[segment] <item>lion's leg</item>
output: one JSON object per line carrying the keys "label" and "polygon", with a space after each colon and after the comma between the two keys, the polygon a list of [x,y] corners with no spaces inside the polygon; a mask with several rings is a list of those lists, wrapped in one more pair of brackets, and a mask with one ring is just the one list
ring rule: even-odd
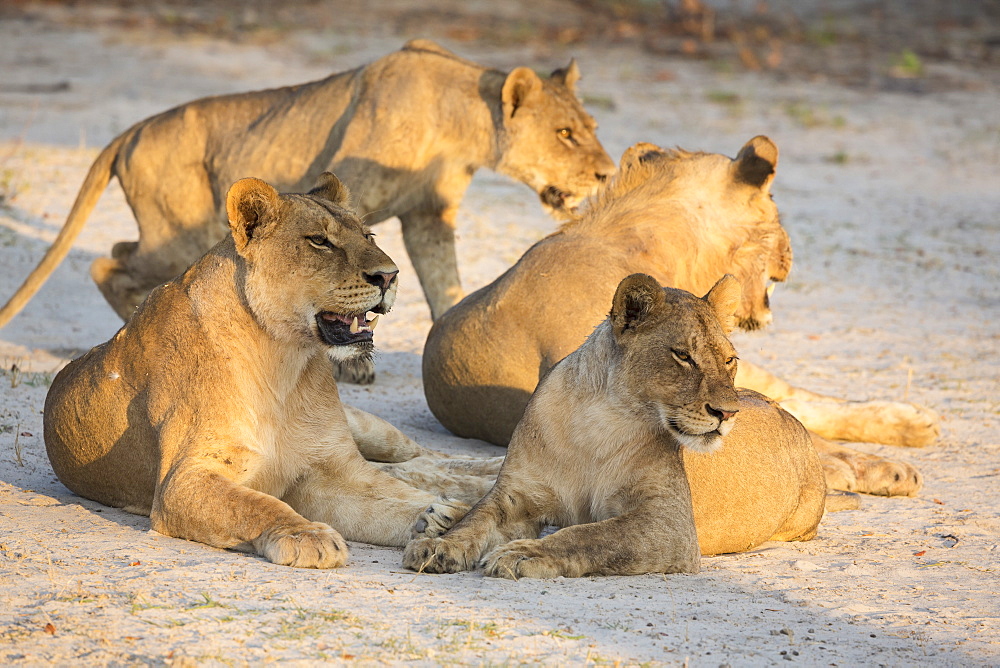
{"label": "lion's leg", "polygon": [[497,473],[503,461],[502,457],[477,460],[465,460],[443,459],[433,456],[424,456],[400,463],[386,463],[377,465],[381,470],[411,486],[470,504],[474,504],[486,494],[493,485]]}
{"label": "lion's leg", "polygon": [[[203,164],[204,144],[183,142],[167,151],[157,138],[174,131],[191,134],[195,129],[192,125],[176,121],[170,130],[163,126],[157,126],[163,134],[151,132],[139,135],[139,145],[128,148],[115,170],[139,228],[139,242],[117,242],[112,249],[112,259],[99,258],[92,263],[91,276],[111,306],[126,321],[152,289],[182,273],[216,243],[228,234],[228,226],[217,208],[211,180],[205,168],[196,169],[190,166]],[[146,136],[151,137],[152,146],[141,143]]]}
{"label": "lion's leg", "polygon": [[126,266],[118,259],[112,259],[99,257],[92,262],[90,272],[93,280],[108,303],[123,321],[127,321],[142,302],[155,285],[147,285],[136,280],[127,270]]}
{"label": "lion's leg", "polygon": [[438,212],[410,212],[400,216],[402,232],[405,246],[430,308],[432,319],[436,319],[463,297],[458,268],[455,246],[455,209],[451,208]]}
{"label": "lion's leg", "polygon": [[158,489],[151,513],[152,528],[163,534],[197,541],[221,548],[247,549],[251,546],[258,553],[274,563],[298,567],[329,568],[345,565],[348,557],[348,549],[342,537],[327,524],[310,521],[300,515],[287,504],[272,496],[237,484],[229,478],[230,470],[194,465],[171,472]]}
{"label": "lion's leg", "polygon": [[501,545],[485,556],[484,575],[517,579],[523,577],[543,578],[578,577],[590,574],[621,575],[655,572],[670,573],[698,573],[700,565],[700,551],[692,515],[687,515],[688,522],[664,523],[664,518],[676,515],[676,508],[662,507],[655,512],[649,507],[597,522],[566,527],[544,538],[518,540]]}
{"label": "lion's leg", "polygon": [[432,573],[451,573],[474,569],[483,555],[496,546],[512,540],[537,537],[544,522],[537,516],[533,497],[517,490],[494,487],[492,491],[457,524],[442,537],[434,538],[419,538],[410,542],[404,551],[403,566],[413,570]]}
{"label": "lion's leg", "polygon": [[810,430],[830,439],[921,447],[930,444],[940,435],[939,418],[933,411],[917,405],[903,402],[879,401],[849,401],[819,394],[793,386],[756,365],[741,361],[735,385],[755,390],[779,402],[783,408],[793,415]]}
{"label": "lion's leg", "polygon": [[355,456],[315,465],[287,491],[283,499],[305,517],[328,524],[338,530],[349,540],[388,546],[403,546],[412,536],[411,531],[419,518],[431,508],[443,532],[468,511],[468,505],[457,501],[444,500],[431,493],[412,487],[380,470],[359,456]]}
{"label": "lion's leg", "polygon": [[829,489],[885,496],[915,496],[922,486],[922,475],[910,464],[863,453],[832,442],[812,433],[811,435],[814,446],[819,454]]}
{"label": "lion's leg", "polygon": [[381,462],[402,462],[424,455],[439,454],[421,446],[388,422],[374,415],[345,404],[343,407],[351,434],[363,457],[367,460]]}

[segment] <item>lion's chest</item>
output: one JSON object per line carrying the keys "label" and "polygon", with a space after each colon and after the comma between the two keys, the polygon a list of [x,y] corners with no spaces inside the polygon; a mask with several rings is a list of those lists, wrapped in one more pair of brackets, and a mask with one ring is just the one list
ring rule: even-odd
{"label": "lion's chest", "polygon": [[341,405],[316,405],[316,400],[293,393],[283,397],[268,397],[260,400],[252,420],[248,420],[243,434],[251,445],[256,461],[254,466],[247,467],[248,475],[244,485],[279,498],[312,467],[335,458],[347,447],[354,447]]}

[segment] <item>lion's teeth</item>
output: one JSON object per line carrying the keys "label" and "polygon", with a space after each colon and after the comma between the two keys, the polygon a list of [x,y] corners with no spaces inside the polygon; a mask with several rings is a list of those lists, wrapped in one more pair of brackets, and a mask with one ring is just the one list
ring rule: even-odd
{"label": "lion's teeth", "polygon": [[350,331],[353,335],[359,332],[358,318],[354,317],[352,322],[350,326]]}
{"label": "lion's teeth", "polygon": [[375,315],[375,317],[368,323],[368,327],[370,330],[374,330],[376,326],[379,319],[379,315]]}
{"label": "lion's teeth", "polygon": [[772,284],[769,284],[766,290],[767,294],[769,297],[772,295],[776,285],[775,283],[770,283]]}

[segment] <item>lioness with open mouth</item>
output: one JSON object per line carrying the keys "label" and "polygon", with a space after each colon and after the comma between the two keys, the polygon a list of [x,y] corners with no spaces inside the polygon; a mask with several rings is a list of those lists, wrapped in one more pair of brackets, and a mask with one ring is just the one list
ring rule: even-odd
{"label": "lioness with open mouth", "polygon": [[[449,460],[427,463],[433,457],[382,420],[341,404],[330,363],[370,357],[378,317],[392,307],[397,287],[397,266],[379,249],[356,215],[344,207],[350,194],[337,178],[327,172],[307,195],[282,195],[260,179],[240,179],[228,192],[226,204],[232,233],[181,276],[155,290],[113,338],[72,362],[56,376],[45,402],[44,433],[48,456],[59,479],[77,495],[150,517],[155,531],[220,547],[253,551],[278,564],[324,568],[344,565],[348,555],[345,539],[395,546],[406,543],[417,520],[425,533],[441,532],[487,490],[498,465],[497,460],[466,461],[453,471]],[[375,466],[363,454],[388,462],[417,457],[425,492],[396,479],[410,474],[406,462]],[[457,500],[441,500],[441,491]]]}

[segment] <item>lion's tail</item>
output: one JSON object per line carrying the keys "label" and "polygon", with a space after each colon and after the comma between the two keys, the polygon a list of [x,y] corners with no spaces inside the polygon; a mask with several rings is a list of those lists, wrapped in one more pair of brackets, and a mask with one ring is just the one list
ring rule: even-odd
{"label": "lion's tail", "polygon": [[828,490],[826,497],[826,512],[836,512],[857,509],[861,507],[861,497],[857,493],[842,491]]}
{"label": "lion's tail", "polygon": [[0,327],[4,326],[19,313],[45,282],[68,253],[84,224],[110,181],[112,174],[112,166],[119,153],[121,146],[130,133],[126,132],[118,137],[102,151],[91,166],[64,225],[42,259],[0,311]]}

